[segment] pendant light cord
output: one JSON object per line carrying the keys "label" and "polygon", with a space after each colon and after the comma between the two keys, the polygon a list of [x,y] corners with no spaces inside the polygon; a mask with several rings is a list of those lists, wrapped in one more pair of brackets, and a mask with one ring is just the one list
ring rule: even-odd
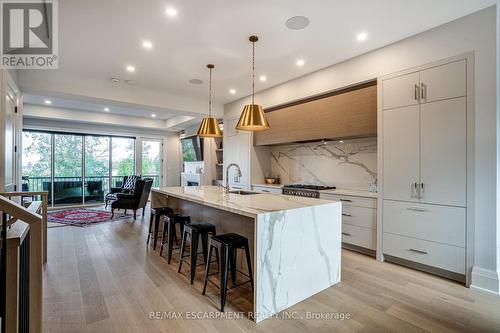
{"label": "pendant light cord", "polygon": [[252,105],[254,105],[255,86],[255,42],[252,42]]}
{"label": "pendant light cord", "polygon": [[212,112],[211,114],[212,108],[212,68],[209,68],[209,115],[210,119],[212,116]]}

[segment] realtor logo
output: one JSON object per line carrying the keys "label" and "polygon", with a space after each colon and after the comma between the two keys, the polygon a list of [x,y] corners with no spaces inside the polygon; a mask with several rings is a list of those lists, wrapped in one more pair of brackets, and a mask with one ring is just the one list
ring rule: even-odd
{"label": "realtor logo", "polygon": [[57,0],[39,0],[31,1],[9,0],[0,0],[1,10],[0,16],[2,20],[1,27],[1,68],[32,69],[58,69],[57,42],[58,23],[57,18]]}

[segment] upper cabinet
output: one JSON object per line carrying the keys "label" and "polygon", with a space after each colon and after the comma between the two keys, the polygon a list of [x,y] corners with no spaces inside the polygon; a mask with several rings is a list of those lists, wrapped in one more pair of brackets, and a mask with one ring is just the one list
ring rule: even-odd
{"label": "upper cabinet", "polygon": [[[383,199],[395,200],[462,207],[466,207],[467,149],[467,131],[466,60],[461,60],[384,80],[383,85],[382,135]],[[407,92],[412,85],[415,91],[413,96]]]}
{"label": "upper cabinet", "polygon": [[421,103],[430,102],[459,97],[462,97],[466,95],[466,65],[465,60],[461,60],[455,62],[427,69],[420,72],[420,89]]}
{"label": "upper cabinet", "polygon": [[382,86],[383,96],[382,94],[383,104],[383,109],[388,109],[406,106],[415,105],[419,103],[419,72],[404,75],[383,81]]}
{"label": "upper cabinet", "polygon": [[454,62],[407,74],[384,80],[382,84],[382,101],[383,109],[389,109],[413,105],[466,96],[466,64],[464,60]]}
{"label": "upper cabinet", "polygon": [[377,90],[375,84],[371,83],[357,88],[352,88],[319,97],[311,98],[304,101],[295,102],[283,107],[266,111],[266,115],[270,125],[270,130],[254,133],[254,145],[269,145],[303,141],[309,141],[321,139],[333,139],[377,136]]}

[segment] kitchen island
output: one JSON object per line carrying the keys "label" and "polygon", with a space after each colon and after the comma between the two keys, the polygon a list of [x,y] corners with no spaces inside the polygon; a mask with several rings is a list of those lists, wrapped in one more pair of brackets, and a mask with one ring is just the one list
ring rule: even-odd
{"label": "kitchen island", "polygon": [[[243,192],[225,194],[222,187],[208,186],[199,187],[168,187],[152,190],[152,208],[168,206],[184,214],[191,216],[191,221],[204,221],[216,225],[218,234],[230,232],[241,234],[249,239],[254,277],[253,310],[251,318],[257,322],[267,318],[339,282],[341,269],[341,203],[332,201],[274,194]],[[241,270],[247,271],[241,260],[238,264]]]}

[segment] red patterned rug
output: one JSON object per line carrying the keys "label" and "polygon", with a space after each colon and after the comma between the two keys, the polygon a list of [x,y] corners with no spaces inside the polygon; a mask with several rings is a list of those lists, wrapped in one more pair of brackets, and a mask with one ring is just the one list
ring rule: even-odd
{"label": "red patterned rug", "polygon": [[111,212],[103,210],[80,208],[74,209],[69,209],[54,211],[48,213],[48,222],[83,227],[94,224],[99,223],[119,220],[130,216],[122,213],[115,212],[115,217],[111,220]]}

